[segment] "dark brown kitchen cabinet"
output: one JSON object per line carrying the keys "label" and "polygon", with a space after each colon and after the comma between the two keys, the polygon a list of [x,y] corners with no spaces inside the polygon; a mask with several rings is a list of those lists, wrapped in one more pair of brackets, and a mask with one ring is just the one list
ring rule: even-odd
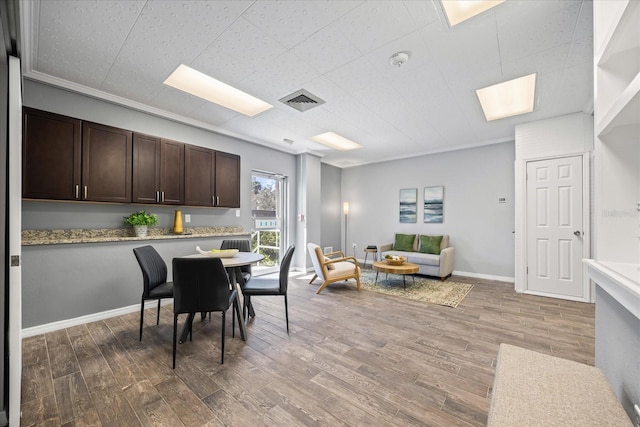
{"label": "dark brown kitchen cabinet", "polygon": [[188,206],[215,206],[214,191],[215,193],[215,151],[206,148],[189,145],[185,145],[185,204]]}
{"label": "dark brown kitchen cabinet", "polygon": [[131,202],[132,183],[132,132],[117,128],[89,122],[82,122],[82,168],[81,199],[88,201],[121,202]]}
{"label": "dark brown kitchen cabinet", "polygon": [[217,151],[215,158],[215,184],[216,206],[234,208],[240,208],[240,157],[236,155]]}
{"label": "dark brown kitchen cabinet", "polygon": [[235,155],[196,146],[186,145],[185,150],[185,204],[189,206],[208,206],[234,208],[240,207],[240,157]]}
{"label": "dark brown kitchen cabinet", "polygon": [[24,198],[31,198],[61,200],[76,200],[80,195],[81,159],[81,120],[29,108],[24,108],[23,117],[23,140],[22,193]]}
{"label": "dark brown kitchen cabinet", "polygon": [[136,133],[133,137],[133,173],[132,202],[136,203],[184,205],[184,184],[185,144],[178,142]]}

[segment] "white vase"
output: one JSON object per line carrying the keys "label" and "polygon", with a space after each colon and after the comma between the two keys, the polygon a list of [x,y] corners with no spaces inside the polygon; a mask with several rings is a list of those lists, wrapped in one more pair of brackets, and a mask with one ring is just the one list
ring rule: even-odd
{"label": "white vase", "polygon": [[148,233],[148,226],[146,225],[138,225],[133,227],[136,237],[146,238]]}

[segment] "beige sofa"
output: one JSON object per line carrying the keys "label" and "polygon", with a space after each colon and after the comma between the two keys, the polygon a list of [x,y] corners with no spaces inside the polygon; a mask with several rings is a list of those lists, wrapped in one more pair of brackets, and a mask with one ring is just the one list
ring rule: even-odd
{"label": "beige sofa", "polygon": [[[386,255],[395,255],[407,257],[407,261],[418,265],[419,269],[418,274],[439,277],[443,280],[452,274],[453,270],[454,262],[455,249],[449,245],[449,235],[442,235],[439,254],[424,253],[420,249],[420,244],[421,240],[419,234],[415,234],[411,251],[398,250],[394,247],[394,243],[380,245],[379,249],[382,261]],[[423,235],[434,237],[433,235]],[[412,235],[403,235],[407,237]]]}

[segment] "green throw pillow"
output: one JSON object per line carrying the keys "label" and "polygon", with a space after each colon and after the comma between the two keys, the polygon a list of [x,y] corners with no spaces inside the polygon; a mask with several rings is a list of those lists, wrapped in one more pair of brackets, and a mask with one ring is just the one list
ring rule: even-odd
{"label": "green throw pillow", "polygon": [[420,253],[432,254],[439,255],[441,251],[441,243],[444,236],[438,236],[420,235],[420,247],[419,249]]}
{"label": "green throw pillow", "polygon": [[400,251],[413,252],[413,245],[415,238],[415,234],[410,235],[404,234],[395,234],[395,242],[392,250]]}

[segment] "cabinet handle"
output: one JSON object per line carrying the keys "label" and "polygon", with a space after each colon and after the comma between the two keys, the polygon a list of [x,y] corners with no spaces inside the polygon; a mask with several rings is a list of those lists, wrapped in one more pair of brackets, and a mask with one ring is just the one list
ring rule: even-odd
{"label": "cabinet handle", "polygon": [[156,203],[159,203],[160,201],[160,194],[159,196],[160,192],[158,191],[156,191]]}
{"label": "cabinet handle", "polygon": [[161,202],[164,203],[165,201],[165,193],[163,190],[161,193]]}
{"label": "cabinet handle", "polygon": [[85,201],[87,199],[88,191],[88,186],[85,185],[84,188],[84,197]]}
{"label": "cabinet handle", "polygon": [[215,206],[216,205],[215,200],[215,196],[212,196],[212,206]]}
{"label": "cabinet handle", "polygon": [[219,206],[220,204],[219,200],[219,196],[216,196],[216,206]]}
{"label": "cabinet handle", "polygon": [[78,199],[79,199],[79,185],[76,184],[75,187],[75,198]]}

